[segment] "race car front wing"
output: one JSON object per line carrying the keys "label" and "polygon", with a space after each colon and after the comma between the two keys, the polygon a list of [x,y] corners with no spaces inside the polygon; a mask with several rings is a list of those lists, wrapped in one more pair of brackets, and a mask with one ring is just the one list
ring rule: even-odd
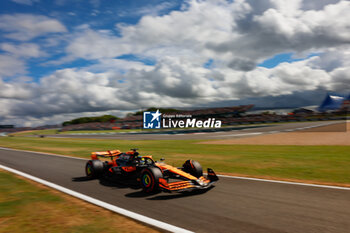
{"label": "race car front wing", "polygon": [[163,191],[168,192],[184,192],[196,190],[201,190],[210,188],[219,178],[217,177],[215,173],[212,169],[208,168],[207,178],[206,178],[202,176],[196,180],[192,180],[180,181],[168,183],[164,178],[160,178],[159,181],[159,186]]}

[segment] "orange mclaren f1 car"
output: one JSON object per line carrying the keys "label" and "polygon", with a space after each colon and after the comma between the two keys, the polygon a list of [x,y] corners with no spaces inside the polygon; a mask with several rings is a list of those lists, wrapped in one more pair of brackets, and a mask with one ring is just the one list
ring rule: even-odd
{"label": "orange mclaren f1 car", "polygon": [[[131,151],[124,153],[118,150],[114,150],[102,152],[92,152],[91,159],[87,163],[85,169],[87,177],[92,178],[97,178],[108,177],[117,180],[133,180],[139,183],[145,193],[153,193],[158,191],[173,192],[182,192],[207,189],[213,185],[219,179],[211,168],[207,168],[207,178],[204,177],[201,165],[197,161],[191,160],[187,160],[182,167],[175,167],[165,164],[162,158],[160,162],[153,160],[152,156],[140,156],[136,149],[131,149]],[[110,158],[106,161],[100,160],[99,158]]]}

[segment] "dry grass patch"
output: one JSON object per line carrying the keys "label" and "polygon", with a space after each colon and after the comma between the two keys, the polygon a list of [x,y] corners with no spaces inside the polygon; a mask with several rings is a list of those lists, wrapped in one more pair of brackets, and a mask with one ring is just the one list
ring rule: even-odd
{"label": "dry grass patch", "polygon": [[[0,206],[0,233],[33,232],[90,232],[104,232],[108,233],[117,232],[159,232],[159,231],[127,218],[70,196],[51,189],[47,187],[0,170],[0,195],[1,199]],[[7,196],[13,198],[6,199]]]}
{"label": "dry grass patch", "polygon": [[66,152],[74,152],[81,151],[81,149],[77,148],[72,149],[72,148],[56,147],[31,147],[35,150],[40,150],[51,151]]}
{"label": "dry grass patch", "polygon": [[350,123],[341,123],[338,124],[294,132],[286,133],[269,134],[243,138],[236,138],[220,140],[215,140],[199,142],[198,144],[214,144],[229,145],[233,144],[238,145],[346,145],[346,146],[350,145],[350,131],[346,129],[350,129]]}

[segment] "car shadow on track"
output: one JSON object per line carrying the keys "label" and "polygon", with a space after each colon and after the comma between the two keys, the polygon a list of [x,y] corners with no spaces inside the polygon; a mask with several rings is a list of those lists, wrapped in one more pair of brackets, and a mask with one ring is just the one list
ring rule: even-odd
{"label": "car shadow on track", "polygon": [[[122,182],[122,181],[117,182],[115,181],[110,180],[106,178],[99,178],[98,180],[100,185],[121,189],[127,188],[136,189],[140,189],[140,185],[138,183],[127,181]],[[85,182],[93,180],[91,178],[84,176],[81,177],[73,177],[72,180],[74,182]]]}
{"label": "car shadow on track", "polygon": [[[184,198],[192,196],[204,194],[205,193],[214,187],[214,186],[211,187],[207,189],[199,190],[195,190],[190,192],[176,193],[165,193],[161,192],[153,193],[146,193],[142,191],[140,186],[139,183],[132,182],[127,180],[122,182],[118,180],[118,182],[110,180],[106,178],[99,178],[98,180],[100,185],[120,189],[124,189],[128,188],[130,189],[137,190],[139,191],[129,193],[125,195],[125,197],[134,198],[144,198],[147,200],[167,200],[180,198]],[[94,180],[85,176],[81,177],[73,177],[72,180],[74,182],[86,182]]]}
{"label": "car shadow on track", "polygon": [[161,192],[153,193],[146,193],[141,190],[138,191],[126,194],[125,193],[125,197],[134,198],[143,198],[159,194]]}
{"label": "car shadow on track", "polygon": [[172,199],[183,198],[192,196],[199,195],[206,193],[208,191],[213,188],[213,186],[209,188],[202,190],[195,190],[191,192],[175,193],[164,193],[160,192],[151,194],[144,193],[143,191],[139,191],[126,194],[125,196],[131,198],[145,198],[148,200],[168,200]]}
{"label": "car shadow on track", "polygon": [[72,181],[75,182],[80,182],[89,181],[92,179],[86,176],[81,176],[83,177],[76,177],[72,178]]}

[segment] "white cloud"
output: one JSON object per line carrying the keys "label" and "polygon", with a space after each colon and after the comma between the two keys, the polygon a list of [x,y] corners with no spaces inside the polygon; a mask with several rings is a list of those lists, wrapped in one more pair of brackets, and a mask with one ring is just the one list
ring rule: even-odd
{"label": "white cloud", "polygon": [[345,91],[349,92],[350,88],[350,67],[348,66],[349,67],[344,67],[338,68],[334,70],[330,73],[333,79],[331,84],[330,82],[330,89],[331,89],[335,91]]}
{"label": "white cloud", "polygon": [[9,55],[1,55],[0,53],[0,78],[6,76],[11,76],[19,74],[24,74],[26,69],[26,65],[25,62],[17,58],[13,57]]}
{"label": "white cloud", "polygon": [[118,73],[123,74],[121,73],[126,73],[131,70],[149,70],[153,69],[153,66],[149,65],[145,65],[144,63],[138,61],[134,61],[119,59],[110,59],[106,58],[108,59],[100,59],[98,63],[93,65],[91,65],[85,68],[83,68],[83,70],[95,73],[101,73],[99,72],[107,73],[111,72],[114,73]]}
{"label": "white cloud", "polygon": [[123,17],[128,16],[126,17],[135,16],[140,16],[149,15],[156,16],[162,14],[166,12],[170,9],[174,7],[179,3],[173,2],[161,2],[160,4],[154,5],[150,5],[137,8],[133,8],[129,10],[127,9],[128,10],[123,9],[123,11],[118,12],[118,16],[121,17]]}
{"label": "white cloud", "polygon": [[[0,103],[11,105],[8,114],[11,119],[30,116],[38,122],[48,122],[90,112],[102,113],[108,111],[132,110],[150,106],[169,107],[185,107],[210,104],[219,101],[256,97],[292,95],[294,93],[309,93],[305,96],[319,95],[320,90],[348,91],[350,80],[350,30],[350,1],[322,1],[322,3],[301,1],[264,0],[258,1],[246,0],[236,0],[232,2],[222,0],[192,1],[187,2],[182,11],[174,11],[164,16],[150,15],[145,16],[135,25],[117,25],[118,37],[113,30],[94,30],[87,25],[79,27],[69,36],[68,45],[65,49],[67,56],[59,62],[70,61],[81,58],[95,62],[89,67],[59,70],[44,78],[35,86],[15,85],[16,83],[2,83],[9,90],[5,97],[6,101]],[[17,45],[6,43],[1,45],[2,49],[13,55],[1,58],[7,65],[0,66],[0,75],[13,75],[18,73],[12,71],[15,63],[23,72],[25,64],[15,56],[40,56],[40,49],[31,43]],[[302,55],[305,60],[291,63],[282,63],[271,69],[255,66],[260,62],[277,54],[288,52]],[[24,33],[24,38],[30,38],[52,32],[37,29],[30,33],[24,32],[24,28],[35,28],[33,25],[10,30],[0,23],[0,29],[8,32],[7,36],[19,33]],[[116,58],[125,54],[133,54],[141,58],[155,60],[155,66],[149,66],[137,61],[128,61]],[[29,92],[16,97],[11,90],[26,88]],[[210,69],[202,67],[210,58],[214,62]],[[65,32],[65,28],[56,27],[56,32]],[[309,53],[321,54],[307,59]],[[31,96],[30,100],[23,99],[24,96]]]}
{"label": "white cloud", "polygon": [[30,84],[14,83],[7,83],[0,80],[0,88],[1,90],[0,95],[0,99],[26,99],[31,98],[34,94],[32,87]]}
{"label": "white cloud", "polygon": [[[40,83],[33,91],[31,100],[15,106],[13,110],[18,115],[28,115],[39,117],[60,114],[76,113],[89,111],[128,110],[152,106],[180,106],[185,107],[197,103],[209,102],[230,99],[235,99],[243,97],[290,94],[295,91],[302,91],[315,90],[321,87],[327,87],[331,80],[331,76],[323,70],[310,68],[306,65],[307,61],[281,64],[273,69],[259,68],[249,72],[235,71],[231,69],[213,71],[188,64],[184,66],[181,61],[169,58],[162,61],[152,69],[134,69],[125,74],[116,73],[112,71],[104,73],[93,73],[88,71],[73,69],[67,69],[61,70],[47,77],[41,79]],[[210,77],[216,77],[218,72],[224,73],[224,78],[210,80]]]}
{"label": "white cloud", "polygon": [[[28,68],[26,63],[28,59],[37,58],[48,55],[45,52],[41,51],[39,46],[37,44],[29,43],[22,43],[18,44],[12,43],[0,43],[0,52],[3,51],[3,54],[0,54],[0,85],[2,78],[7,78],[15,82],[22,82],[24,79],[26,83],[27,82],[32,80],[32,78],[23,76],[27,73],[27,68]],[[12,88],[7,86],[3,85],[4,91],[2,91],[6,93],[13,92]],[[5,95],[0,95],[2,97],[7,96],[7,94],[1,93]]]}
{"label": "white cloud", "polygon": [[[292,1],[272,0],[263,6],[258,4],[254,5],[242,0],[231,3],[224,1],[196,1],[192,0],[185,11],[174,11],[167,15],[161,16],[144,16],[137,25],[116,25],[122,37],[115,36],[112,31],[95,31],[91,29],[85,29],[74,35],[74,39],[67,48],[67,52],[72,57],[77,57],[87,59],[93,59],[110,58],[129,53],[140,54],[158,59],[169,56],[180,57],[187,57],[193,61],[204,62],[210,58],[215,60],[217,64],[221,64],[239,70],[253,70],[256,64],[278,53],[289,52],[310,52],[350,43],[350,34],[348,29],[350,25],[350,17],[346,12],[350,11],[350,2],[342,1],[333,5],[327,5],[321,10],[302,10],[302,1]],[[261,8],[266,10],[254,9],[256,7]],[[260,11],[260,14],[252,14]]]}
{"label": "white cloud", "polygon": [[232,38],[224,42],[212,42],[208,43],[208,48],[223,54],[230,54],[233,63],[236,59],[245,60],[249,63],[253,62],[257,63],[278,53],[288,52],[317,51],[331,47],[344,45],[349,43],[350,39],[350,31],[345,29],[350,27],[350,21],[349,14],[344,13],[350,10],[350,2],[342,1],[334,5],[328,5],[322,10],[317,11],[313,10],[304,11],[300,9],[300,1],[289,1],[294,5],[287,8],[286,1],[271,1],[269,7],[257,14],[252,14],[258,9],[254,9],[255,5],[251,4],[251,12],[247,11],[245,15],[240,17],[240,19],[235,21],[236,29],[232,33]]}
{"label": "white cloud", "polygon": [[10,0],[13,2],[20,4],[27,5],[31,5],[29,6],[33,5],[34,2],[39,2],[39,0]]}
{"label": "white cloud", "polygon": [[5,31],[4,37],[20,41],[25,41],[30,40],[36,37],[45,35],[49,33],[59,33],[66,32],[67,30],[64,25],[59,22],[58,20],[50,18],[46,16],[41,15],[23,14],[6,14],[4,15],[0,15],[0,30]]}
{"label": "white cloud", "polygon": [[133,12],[129,12],[132,14],[141,15],[149,15],[156,16],[176,6],[177,3],[175,2],[163,2],[155,6],[148,6],[137,9],[135,10],[134,8]]}
{"label": "white cloud", "polygon": [[302,9],[305,10],[321,10],[326,6],[331,4],[335,4],[342,0],[304,0],[302,3]]}
{"label": "white cloud", "polygon": [[73,40],[67,48],[67,51],[71,56],[88,59],[96,59],[116,57],[123,54],[134,53],[152,57],[187,55],[193,56],[194,52],[200,52],[199,56],[205,55],[205,57],[212,55],[211,51],[205,49],[204,45],[209,42],[220,42],[230,39],[232,18],[231,12],[225,9],[225,3],[223,2],[218,5],[211,3],[208,5],[197,3],[187,11],[183,12],[177,11],[172,12],[168,15],[161,16],[144,16],[137,25],[117,25],[118,29],[121,33],[122,37],[117,37],[110,31],[94,31],[86,27],[73,36]]}
{"label": "white cloud", "polygon": [[46,55],[45,54],[45,53],[41,51],[39,46],[37,44],[29,43],[24,43],[17,45],[10,43],[1,43],[0,45],[0,49],[8,53],[13,55],[15,57],[33,57],[35,58]]}
{"label": "white cloud", "polygon": [[86,30],[84,27],[82,32],[79,30],[77,34],[72,37],[76,38],[70,43],[66,49],[67,53],[73,57],[78,58],[90,59],[94,59],[111,58],[119,56],[130,51],[130,44],[124,45],[122,41],[120,41],[118,37],[112,36],[110,32],[106,31],[94,31],[88,28]]}
{"label": "white cloud", "polygon": [[329,72],[337,68],[346,67],[350,67],[350,50],[348,46],[342,46],[336,49],[334,48],[326,49],[323,53],[316,57],[312,60],[309,65],[316,68],[322,69],[328,72]]}

